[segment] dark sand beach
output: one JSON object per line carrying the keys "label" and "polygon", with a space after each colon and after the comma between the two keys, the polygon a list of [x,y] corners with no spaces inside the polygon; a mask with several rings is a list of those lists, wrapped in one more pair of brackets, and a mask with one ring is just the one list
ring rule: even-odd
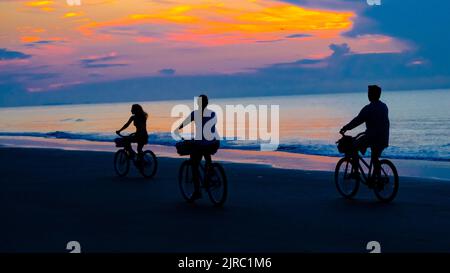
{"label": "dark sand beach", "polygon": [[335,188],[332,173],[278,169],[261,165],[224,163],[229,182],[229,198],[224,208],[213,208],[206,196],[194,205],[186,203],[181,197],[177,182],[178,169],[183,159],[159,158],[159,171],[153,180],[144,180],[133,170],[127,178],[116,178],[112,164],[113,154],[106,152],[69,151],[44,149],[0,148],[0,209],[2,220],[0,227],[0,252],[67,252],[66,245],[68,241],[79,241],[83,252],[367,252],[366,245],[369,241],[380,241],[383,252],[450,252],[450,184],[443,181],[401,177],[399,194],[392,204],[380,204],[367,188],[361,188],[357,200],[349,201],[340,198]]}

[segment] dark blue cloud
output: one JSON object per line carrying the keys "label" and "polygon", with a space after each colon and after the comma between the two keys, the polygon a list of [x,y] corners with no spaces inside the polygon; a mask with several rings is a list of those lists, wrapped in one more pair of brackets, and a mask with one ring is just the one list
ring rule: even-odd
{"label": "dark blue cloud", "polygon": [[97,78],[105,76],[104,75],[100,73],[89,73],[88,76],[92,78]]}
{"label": "dark blue cloud", "polygon": [[159,73],[159,74],[168,76],[175,75],[176,71],[175,69],[168,68],[166,69],[162,69],[158,71]]}
{"label": "dark blue cloud", "polygon": [[283,41],[285,39],[274,39],[272,40],[261,40],[255,42],[257,43],[271,43]]}
{"label": "dark blue cloud", "polygon": [[47,40],[41,40],[37,41],[25,44],[25,46],[30,47],[35,47],[41,45],[46,45],[51,44],[60,43],[63,41]]}
{"label": "dark blue cloud", "polygon": [[410,42],[418,58],[423,58],[429,61],[436,73],[442,73],[450,69],[450,55],[449,51],[450,45],[450,35],[448,35],[448,30],[450,26],[450,16],[448,15],[450,10],[450,2],[439,0],[410,0],[406,1],[390,0],[381,0],[382,6],[369,7],[363,10],[356,21],[354,29],[346,35],[355,37],[355,36],[367,34],[383,34],[405,40]]}
{"label": "dark blue cloud", "polygon": [[27,59],[31,57],[32,56],[18,51],[12,51],[5,48],[0,48],[0,61],[5,60],[25,59]]}
{"label": "dark blue cloud", "polygon": [[328,47],[333,51],[332,57],[338,56],[342,56],[346,54],[349,54],[351,51],[350,46],[349,48],[348,44],[344,43],[345,44],[332,44]]}
{"label": "dark blue cloud", "polygon": [[437,73],[429,62],[419,58],[413,52],[393,53],[377,53],[359,54],[353,53],[347,44],[331,44],[330,49],[334,52],[329,56],[322,59],[305,59],[290,63],[275,64],[259,70],[255,74],[258,78],[268,80],[279,85],[278,92],[287,93],[293,92],[297,93],[312,92],[310,93],[353,91],[361,90],[370,83],[376,83],[388,90],[409,90],[435,88],[450,88],[450,70],[443,73]]}
{"label": "dark blue cloud", "polygon": [[286,38],[303,38],[312,37],[312,35],[308,34],[304,34],[298,33],[300,34],[294,34],[286,36]]}
{"label": "dark blue cloud", "polygon": [[26,69],[22,71],[3,72],[0,75],[0,83],[9,83],[11,84],[25,82],[37,81],[55,78],[61,75],[58,73],[42,72],[38,72],[34,71],[31,69]]}
{"label": "dark blue cloud", "polygon": [[81,65],[85,68],[103,68],[120,67],[126,66],[129,64],[119,63],[110,63],[112,64],[104,63],[97,64],[95,63],[89,63]]}
{"label": "dark blue cloud", "polygon": [[394,0],[381,0],[381,6],[369,6],[366,0],[283,0],[286,2],[303,6],[336,10],[350,10],[358,14],[354,19],[354,28],[344,35],[350,37],[356,37],[369,34],[380,34],[390,36],[410,43],[411,51],[415,52],[417,59],[425,59],[437,74],[444,73],[450,69],[450,54],[449,50],[450,46],[450,35],[448,35],[448,28],[450,28],[450,17],[448,14],[450,10],[450,1],[436,0],[410,0],[406,1]]}
{"label": "dark blue cloud", "polygon": [[114,54],[110,55],[102,56],[98,57],[86,58],[80,60],[80,63],[83,68],[102,68],[121,67],[126,66],[129,64],[121,63],[104,63],[110,61],[115,60],[119,57],[118,56]]}
{"label": "dark blue cloud", "polygon": [[[365,92],[367,84],[378,84],[386,90],[411,90],[431,88],[450,88],[450,72],[438,74],[434,71],[432,65],[420,59],[413,52],[395,53],[381,53],[359,54],[353,53],[350,47],[346,44],[331,44],[330,48],[333,52],[328,57],[315,59],[302,59],[295,62],[275,64],[256,70],[252,73],[241,73],[229,75],[207,75],[163,77],[159,76],[135,78],[103,82],[80,84],[76,86],[65,86],[54,92],[40,92],[34,93],[20,92],[16,89],[21,85],[7,85],[5,90],[16,90],[0,93],[0,105],[6,106],[19,105],[114,102],[119,102],[144,100],[185,99],[197,95],[198,90],[206,90],[209,96],[217,97],[263,96],[345,92],[359,91]],[[162,73],[172,73],[172,69],[162,69]]]}
{"label": "dark blue cloud", "polygon": [[317,8],[329,10],[359,10],[367,5],[366,0],[282,0],[285,2],[305,7],[313,8]]}

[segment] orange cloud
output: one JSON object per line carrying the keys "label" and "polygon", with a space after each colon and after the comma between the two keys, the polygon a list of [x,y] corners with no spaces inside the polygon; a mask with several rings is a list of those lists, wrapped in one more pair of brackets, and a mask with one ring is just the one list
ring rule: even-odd
{"label": "orange cloud", "polygon": [[151,43],[157,41],[157,39],[152,37],[142,36],[140,36],[135,38],[135,41],[139,43]]}
{"label": "orange cloud", "polygon": [[[295,5],[268,0],[229,0],[225,2],[214,0],[201,3],[196,2],[189,4],[176,5],[172,2],[168,2],[148,13],[133,14],[114,20],[99,22],[94,21],[79,27],[79,31],[88,36],[95,35],[97,30],[104,28],[127,26],[141,24],[166,25],[176,26],[177,29],[162,34],[171,41],[190,42],[211,45],[216,45],[234,43],[249,43],[263,39],[278,39],[290,34],[301,33],[309,33],[321,38],[337,37],[342,32],[352,28],[352,18],[356,15],[352,12],[336,11],[304,8]],[[214,42],[209,41],[213,38]]]}
{"label": "orange cloud", "polygon": [[37,8],[43,11],[49,12],[54,10],[55,9],[51,6],[55,3],[52,1],[29,1],[31,2],[26,2],[25,5],[29,7],[36,8]]}
{"label": "orange cloud", "polygon": [[36,28],[32,30],[32,32],[37,33],[41,33],[46,32],[46,29],[42,28]]}
{"label": "orange cloud", "polygon": [[78,17],[82,15],[82,13],[72,12],[67,12],[69,13],[65,13],[63,17],[65,18]]}
{"label": "orange cloud", "polygon": [[29,2],[26,2],[25,5],[32,7],[39,7],[48,6],[53,4],[53,1],[33,1]]}
{"label": "orange cloud", "polygon": [[42,39],[39,38],[41,37],[35,36],[22,36],[21,39],[22,42],[25,43],[31,43],[36,42]]}

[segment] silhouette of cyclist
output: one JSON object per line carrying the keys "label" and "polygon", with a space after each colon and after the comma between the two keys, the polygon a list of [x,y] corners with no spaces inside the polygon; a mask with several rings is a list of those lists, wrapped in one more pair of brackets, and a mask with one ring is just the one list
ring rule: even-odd
{"label": "silhouette of cyclist", "polygon": [[373,163],[375,175],[379,172],[379,158],[381,155],[383,150],[389,146],[389,132],[390,124],[388,114],[388,107],[380,99],[382,89],[376,85],[370,85],[368,88],[368,97],[370,104],[366,105],[354,119],[340,130],[340,133],[344,134],[345,132],[353,129],[364,123],[366,124],[366,131],[362,136],[355,139],[356,154],[352,157],[356,161],[354,166],[357,166],[358,160],[356,155],[358,151],[365,152],[369,146],[371,149],[371,160]]}
{"label": "silhouette of cyclist", "polygon": [[212,162],[211,153],[214,153],[218,148],[218,140],[219,138],[215,128],[217,121],[216,113],[208,108],[207,110],[208,98],[206,95],[200,95],[197,101],[199,108],[191,112],[191,113],[181,124],[174,133],[179,136],[179,131],[193,121],[195,125],[195,134],[193,151],[190,155],[190,157],[193,167],[194,192],[192,198],[197,199],[201,198],[199,174],[199,165],[203,157],[205,158],[205,173],[208,174]]}
{"label": "silhouette of cyclist", "polygon": [[144,145],[148,143],[148,135],[146,127],[146,123],[148,115],[143,109],[141,105],[137,104],[133,104],[131,110],[132,115],[129,119],[123,126],[123,127],[115,132],[118,134],[127,128],[128,128],[131,123],[136,127],[136,132],[124,138],[126,141],[126,149],[131,152],[134,153],[130,143],[137,143],[138,161],[142,159],[143,153],[143,149]]}

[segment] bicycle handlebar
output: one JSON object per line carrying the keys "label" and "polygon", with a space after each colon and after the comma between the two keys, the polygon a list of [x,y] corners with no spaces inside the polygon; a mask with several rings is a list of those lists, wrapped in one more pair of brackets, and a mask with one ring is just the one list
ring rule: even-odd
{"label": "bicycle handlebar", "polygon": [[134,135],[134,133],[131,134],[127,136],[120,133],[121,132],[116,131],[116,134],[121,137],[123,138],[126,137]]}
{"label": "bicycle handlebar", "polygon": [[[364,132],[362,132],[360,133],[353,137],[353,138],[357,138],[367,133]],[[338,132],[343,136],[346,136],[345,132],[340,132],[342,131]]]}

